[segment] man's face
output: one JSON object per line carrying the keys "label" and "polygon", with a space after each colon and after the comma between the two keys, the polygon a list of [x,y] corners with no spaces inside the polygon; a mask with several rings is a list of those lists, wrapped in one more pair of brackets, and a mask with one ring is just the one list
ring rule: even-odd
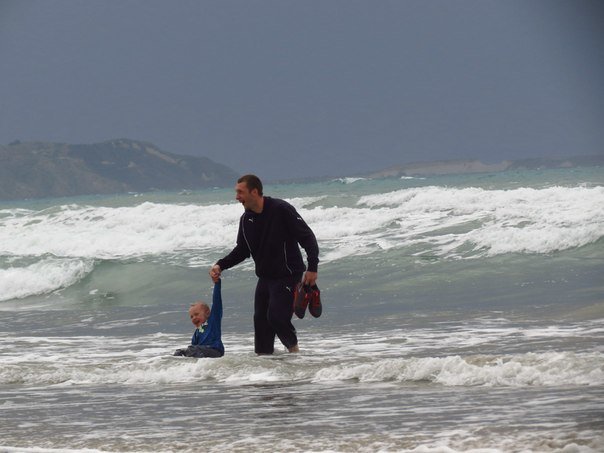
{"label": "man's face", "polygon": [[258,200],[258,193],[257,189],[249,190],[246,183],[242,182],[243,183],[237,183],[235,187],[236,196],[236,200],[243,204],[244,209],[252,209],[257,206]]}

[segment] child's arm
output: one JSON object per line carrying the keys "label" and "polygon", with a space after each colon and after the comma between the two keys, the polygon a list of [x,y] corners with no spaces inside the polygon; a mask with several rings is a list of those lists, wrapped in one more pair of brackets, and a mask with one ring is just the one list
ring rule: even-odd
{"label": "child's arm", "polygon": [[222,316],[223,308],[222,309],[221,286],[221,279],[217,278],[214,284],[212,299],[212,303],[211,314],[214,314],[219,320]]}

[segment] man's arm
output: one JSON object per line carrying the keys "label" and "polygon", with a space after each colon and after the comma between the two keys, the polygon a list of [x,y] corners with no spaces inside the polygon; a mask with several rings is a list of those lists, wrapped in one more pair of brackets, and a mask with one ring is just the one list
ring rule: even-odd
{"label": "man's arm", "polygon": [[306,252],[308,268],[303,278],[303,282],[306,284],[314,285],[318,276],[319,249],[315,234],[292,205],[290,210],[288,208],[287,221],[289,227],[296,240]]}
{"label": "man's arm", "polygon": [[213,281],[216,282],[215,279],[220,278],[222,271],[230,268],[240,263],[249,257],[250,257],[250,251],[246,243],[240,226],[238,231],[237,240],[237,244],[233,250],[226,256],[215,263],[210,269],[209,274]]}

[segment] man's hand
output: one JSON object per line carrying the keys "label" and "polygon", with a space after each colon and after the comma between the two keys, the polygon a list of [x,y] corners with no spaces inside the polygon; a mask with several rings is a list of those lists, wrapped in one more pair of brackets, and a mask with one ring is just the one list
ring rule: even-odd
{"label": "man's hand", "polygon": [[304,275],[303,280],[303,284],[307,284],[311,286],[315,284],[318,277],[318,273],[317,272],[313,272],[307,271]]}
{"label": "man's hand", "polygon": [[215,284],[220,277],[221,275],[221,267],[216,264],[210,269],[209,273],[210,277]]}

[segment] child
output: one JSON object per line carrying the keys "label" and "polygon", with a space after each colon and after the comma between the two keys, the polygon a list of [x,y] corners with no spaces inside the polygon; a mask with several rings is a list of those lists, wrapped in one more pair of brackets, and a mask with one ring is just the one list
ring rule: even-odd
{"label": "child", "polygon": [[204,357],[220,357],[224,355],[224,348],[221,338],[221,320],[223,311],[222,307],[221,290],[221,279],[217,277],[214,281],[213,297],[211,310],[207,303],[197,302],[191,305],[189,312],[191,320],[196,327],[192,339],[191,345],[185,349],[177,349],[173,355],[178,356],[195,357],[199,358]]}

